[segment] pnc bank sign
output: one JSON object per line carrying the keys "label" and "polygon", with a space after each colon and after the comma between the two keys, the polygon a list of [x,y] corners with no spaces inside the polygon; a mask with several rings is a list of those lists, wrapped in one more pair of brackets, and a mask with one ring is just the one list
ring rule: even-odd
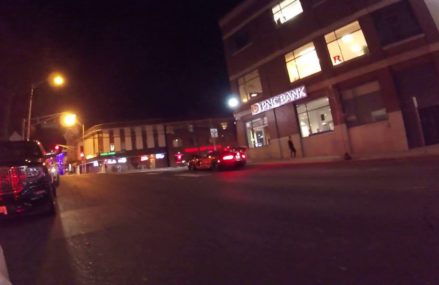
{"label": "pnc bank sign", "polygon": [[252,115],[255,115],[281,106],[298,100],[307,97],[305,86],[301,86],[281,94],[251,105],[251,109]]}

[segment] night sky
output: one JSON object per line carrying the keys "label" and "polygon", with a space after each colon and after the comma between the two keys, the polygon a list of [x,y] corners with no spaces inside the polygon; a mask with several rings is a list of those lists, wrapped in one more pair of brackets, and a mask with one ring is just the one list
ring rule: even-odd
{"label": "night sky", "polygon": [[5,90],[1,96],[10,91],[15,94],[13,107],[12,124],[15,128],[20,125],[21,118],[25,116],[30,84],[44,78],[52,70],[62,70],[68,78],[68,85],[63,89],[55,90],[43,85],[37,89],[35,96],[34,115],[43,115],[68,110],[75,111],[88,126],[98,123],[139,119],[162,118],[166,120],[226,116],[231,114],[224,104],[230,92],[218,19],[238,4],[240,0],[194,1],[154,1],[142,0],[108,1],[2,0],[0,4],[0,34],[1,38],[0,59],[3,63],[0,69],[0,91]]}

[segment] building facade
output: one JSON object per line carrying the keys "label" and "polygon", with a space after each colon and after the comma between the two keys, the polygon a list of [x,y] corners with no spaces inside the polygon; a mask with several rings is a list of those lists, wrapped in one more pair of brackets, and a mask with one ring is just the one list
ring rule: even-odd
{"label": "building facade", "polygon": [[326,156],[341,156],[347,153],[357,155],[402,151],[439,143],[439,2],[434,0],[246,0],[220,20],[230,81],[233,90],[241,98],[241,105],[234,113],[239,144],[249,146],[249,157],[255,160],[285,158],[290,156],[287,141],[290,136],[300,157]]}
{"label": "building facade", "polygon": [[120,122],[100,124],[87,129],[84,134],[84,138],[77,141],[76,159],[78,163],[78,167],[82,167],[87,172],[122,172],[127,170],[159,168],[179,165],[184,166],[186,161],[196,153],[218,149],[224,146],[236,144],[236,130],[233,118],[214,118],[210,119],[172,122],[166,122],[154,120],[144,121]]}

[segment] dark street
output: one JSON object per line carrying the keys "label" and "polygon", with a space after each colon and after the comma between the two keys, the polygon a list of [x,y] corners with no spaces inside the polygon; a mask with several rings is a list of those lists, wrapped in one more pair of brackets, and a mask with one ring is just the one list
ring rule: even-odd
{"label": "dark street", "polygon": [[58,195],[58,214],[56,218],[36,217],[17,219],[0,223],[0,243],[4,249],[12,281],[14,285],[35,284],[198,284],[202,285],[265,284],[436,284],[439,277],[439,183],[437,177],[439,166],[437,158],[378,161],[354,161],[300,165],[269,165],[250,166],[242,170],[213,172],[205,171],[189,172],[184,169],[173,171],[126,174],[102,174],[62,177]]}

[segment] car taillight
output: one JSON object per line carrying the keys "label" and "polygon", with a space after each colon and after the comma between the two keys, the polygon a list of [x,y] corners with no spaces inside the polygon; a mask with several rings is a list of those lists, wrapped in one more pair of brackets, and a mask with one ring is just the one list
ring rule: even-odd
{"label": "car taillight", "polygon": [[241,154],[241,156],[244,160],[246,157],[246,155],[245,154]]}
{"label": "car taillight", "polygon": [[11,167],[9,171],[10,182],[12,189],[14,193],[20,193],[23,189],[26,178],[26,175],[23,167]]}
{"label": "car taillight", "polygon": [[234,159],[234,156],[232,155],[225,155],[227,156],[223,156],[223,160],[230,160]]}

